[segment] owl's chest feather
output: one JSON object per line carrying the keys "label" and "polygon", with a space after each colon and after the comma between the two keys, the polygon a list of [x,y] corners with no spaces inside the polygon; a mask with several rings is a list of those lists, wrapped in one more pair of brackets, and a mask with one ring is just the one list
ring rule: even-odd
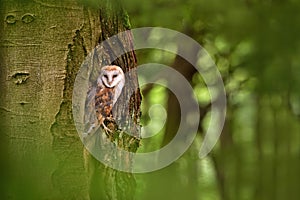
{"label": "owl's chest feather", "polygon": [[96,91],[95,100],[95,107],[96,113],[102,115],[103,117],[107,117],[111,115],[112,108],[113,106],[114,92],[114,88],[98,87]]}

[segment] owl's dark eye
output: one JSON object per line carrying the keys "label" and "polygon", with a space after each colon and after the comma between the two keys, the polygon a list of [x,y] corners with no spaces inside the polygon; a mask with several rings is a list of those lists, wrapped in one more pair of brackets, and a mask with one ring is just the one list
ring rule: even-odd
{"label": "owl's dark eye", "polygon": [[115,78],[119,75],[115,74],[114,73],[113,78]]}
{"label": "owl's dark eye", "polygon": [[104,76],[103,74],[104,78],[108,79],[108,75],[105,74]]}

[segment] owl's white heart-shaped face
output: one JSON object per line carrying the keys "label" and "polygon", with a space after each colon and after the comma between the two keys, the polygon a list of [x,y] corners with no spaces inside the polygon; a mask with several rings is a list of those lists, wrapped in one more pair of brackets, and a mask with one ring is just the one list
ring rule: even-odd
{"label": "owl's white heart-shaped face", "polygon": [[99,76],[97,81],[98,87],[110,89],[113,94],[113,105],[115,104],[117,100],[120,95],[125,83],[125,76],[123,71],[119,66],[113,65],[108,65],[110,66],[105,66],[101,68],[100,76]]}
{"label": "owl's white heart-shaped face", "polygon": [[[101,69],[100,80],[98,80],[98,86],[99,84],[103,84],[105,87],[112,88],[118,85],[119,84],[123,84],[122,86],[123,88],[124,82],[124,75],[123,71],[120,67],[113,65],[109,66],[105,66]],[[101,83],[99,83],[100,82],[101,80]]]}

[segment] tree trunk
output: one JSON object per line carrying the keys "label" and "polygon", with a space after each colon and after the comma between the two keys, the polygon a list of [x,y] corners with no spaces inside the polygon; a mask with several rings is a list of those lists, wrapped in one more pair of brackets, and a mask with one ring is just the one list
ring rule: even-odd
{"label": "tree trunk", "polygon": [[[128,17],[123,9],[110,1],[104,0],[98,5],[83,5],[74,0],[55,2],[44,0],[21,1],[13,0],[2,3],[1,13],[3,21],[1,31],[1,91],[0,118],[3,122],[1,130],[1,141],[6,144],[5,149],[5,154],[0,155],[9,163],[3,167],[7,177],[5,199],[87,199],[91,198],[100,199],[133,199],[134,188],[124,186],[126,182],[131,182],[130,186],[134,185],[134,179],[132,175],[119,172],[107,168],[95,161],[91,162],[89,166],[93,166],[96,171],[88,179],[82,154],[83,146],[78,136],[72,117],[72,98],[73,86],[77,72],[88,54],[98,43],[119,32],[129,28]],[[117,59],[115,63],[121,66],[125,72],[132,68],[136,67],[136,59],[133,51]],[[130,105],[133,106],[132,117],[138,122],[139,114],[140,94],[137,90],[131,98]],[[127,142],[129,137],[120,138],[119,144],[128,144],[125,149],[136,151],[139,139],[130,146]],[[126,38],[120,38],[120,49],[124,46],[132,46],[129,32]],[[108,178],[115,187],[114,188],[104,187],[104,193],[98,191]],[[137,80],[134,76],[131,83],[137,85]],[[137,129],[135,136],[139,134]],[[131,75],[135,76],[134,70]]]}

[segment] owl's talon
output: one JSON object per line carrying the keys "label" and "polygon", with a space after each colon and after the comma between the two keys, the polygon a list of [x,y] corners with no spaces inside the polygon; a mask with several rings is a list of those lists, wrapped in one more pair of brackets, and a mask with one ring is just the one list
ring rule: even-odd
{"label": "owl's talon", "polygon": [[108,128],[103,122],[102,125],[104,130],[109,132],[112,133],[113,131]]}

